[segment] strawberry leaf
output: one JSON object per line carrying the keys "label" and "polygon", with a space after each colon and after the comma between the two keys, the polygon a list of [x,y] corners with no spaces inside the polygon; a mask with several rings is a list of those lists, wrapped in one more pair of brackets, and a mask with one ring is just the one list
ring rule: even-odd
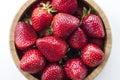
{"label": "strawberry leaf", "polygon": [[89,14],[95,14],[95,12],[93,8],[89,7],[89,9],[88,9],[85,7],[83,7],[82,20],[81,18],[80,26],[82,23],[82,21],[85,16]]}
{"label": "strawberry leaf", "polygon": [[86,7],[83,7],[83,10],[82,19],[87,15],[88,11]]}
{"label": "strawberry leaf", "polygon": [[30,18],[27,17],[23,19],[23,21],[30,24],[31,26],[32,24],[32,22]]}
{"label": "strawberry leaf", "polygon": [[39,3],[43,6],[42,9],[44,10],[48,10],[49,13],[53,13],[57,12],[54,7],[51,6],[49,0],[46,4],[44,3]]}
{"label": "strawberry leaf", "polygon": [[39,34],[39,37],[47,36],[48,35],[52,35],[53,33],[51,26],[48,26],[47,28],[37,34]]}

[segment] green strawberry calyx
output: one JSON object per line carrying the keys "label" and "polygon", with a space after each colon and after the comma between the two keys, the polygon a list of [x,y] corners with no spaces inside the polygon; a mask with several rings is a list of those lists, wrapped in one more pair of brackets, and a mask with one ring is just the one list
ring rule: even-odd
{"label": "green strawberry calyx", "polygon": [[24,20],[23,21],[30,24],[31,26],[32,24],[32,22],[30,18],[24,18]]}
{"label": "green strawberry calyx", "polygon": [[27,14],[23,15],[26,17],[22,19],[23,21],[31,25],[32,25],[31,16]]}
{"label": "green strawberry calyx", "polygon": [[46,4],[44,3],[39,3],[43,6],[42,9],[44,10],[48,10],[49,13],[53,13],[57,12],[54,7],[51,6],[49,0]]}
{"label": "green strawberry calyx", "polygon": [[91,8],[89,8],[89,10],[85,7],[83,7],[82,20],[86,15],[90,14],[91,10]]}
{"label": "green strawberry calyx", "polygon": [[82,20],[81,18],[80,26],[82,23],[82,21],[85,16],[89,14],[95,14],[95,12],[90,6],[88,10],[86,7],[83,7]]}
{"label": "green strawberry calyx", "polygon": [[39,33],[39,37],[47,36],[48,35],[52,35],[53,33],[51,26],[52,25],[49,26],[45,29]]}

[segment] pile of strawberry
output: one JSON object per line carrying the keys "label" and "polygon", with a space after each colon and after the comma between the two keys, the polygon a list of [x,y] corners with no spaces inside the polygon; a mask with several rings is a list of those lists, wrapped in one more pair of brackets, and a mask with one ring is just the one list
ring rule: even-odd
{"label": "pile of strawberry", "polygon": [[20,59],[20,69],[31,74],[39,75],[39,79],[42,80],[82,80],[88,75],[89,71],[89,69],[92,69],[98,66],[104,59],[104,53],[102,49],[104,46],[104,42],[105,34],[104,27],[103,23],[101,19],[98,15],[91,13],[92,9],[87,10],[88,6],[82,4],[85,4],[81,1],[73,0],[54,0],[50,1],[51,0],[45,0],[42,4],[41,0],[39,1],[33,5],[32,9],[32,13],[29,13],[29,14],[31,18],[30,19],[24,18],[26,21],[20,20],[17,24],[15,28],[14,35],[14,40],[18,54],[18,55],[22,55]]}

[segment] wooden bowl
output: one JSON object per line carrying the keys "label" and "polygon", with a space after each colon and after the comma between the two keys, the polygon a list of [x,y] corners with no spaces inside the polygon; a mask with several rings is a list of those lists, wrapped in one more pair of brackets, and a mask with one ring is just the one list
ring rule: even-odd
{"label": "wooden bowl", "polygon": [[[105,58],[103,62],[96,68],[92,71],[93,72],[89,74],[85,79],[86,80],[93,80],[101,71],[104,67],[108,59],[110,54],[112,41],[111,37],[111,33],[110,26],[106,17],[104,13],[99,7],[93,0],[84,0],[84,2],[91,6],[97,13],[101,18],[104,24],[106,33],[105,44],[104,50],[105,54]],[[21,18],[27,9],[36,1],[38,0],[28,0],[21,8],[15,17],[15,19],[13,21],[10,32],[10,48],[12,56],[13,59],[16,65],[23,75],[29,80],[39,80],[30,74],[22,71],[21,71],[19,67],[20,60],[17,54],[14,42],[14,29],[17,23]]]}

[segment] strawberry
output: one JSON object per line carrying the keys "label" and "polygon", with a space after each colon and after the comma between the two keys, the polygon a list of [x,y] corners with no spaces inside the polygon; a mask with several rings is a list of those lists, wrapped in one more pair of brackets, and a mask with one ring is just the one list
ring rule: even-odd
{"label": "strawberry", "polygon": [[103,38],[105,36],[104,27],[102,21],[99,16],[93,14],[89,14],[85,16],[82,21],[82,28],[86,34],[92,37]]}
{"label": "strawberry", "polygon": [[35,49],[30,49],[32,50],[29,50],[26,52],[25,53],[20,61],[20,69],[26,72],[31,73],[37,73],[42,70],[45,66],[45,60],[41,53],[40,54],[39,50]]}
{"label": "strawberry", "polygon": [[103,45],[104,47],[104,39],[100,38],[89,38],[89,43],[93,43],[97,45],[101,48]]}
{"label": "strawberry", "polygon": [[38,7],[33,10],[32,15],[32,23],[33,27],[36,31],[40,31],[44,29],[49,26],[52,20],[53,17],[54,16],[50,13],[55,11],[53,9],[49,4],[48,2],[46,5],[44,3],[40,3],[44,6],[42,7]]}
{"label": "strawberry", "polygon": [[53,36],[46,36],[48,37],[39,38],[36,42],[36,44],[41,53],[45,56],[47,60],[51,62],[55,62],[61,59],[66,53],[67,49],[67,45],[65,41],[59,38],[57,38]]}
{"label": "strawberry", "polygon": [[41,79],[42,80],[63,80],[64,74],[64,72],[61,66],[57,64],[53,63],[55,64],[51,64],[46,67],[42,74]]}
{"label": "strawberry", "polygon": [[83,30],[79,28],[70,36],[69,41],[70,46],[71,46],[76,49],[81,49],[82,48],[87,44],[88,40],[86,35],[83,31]]}
{"label": "strawberry", "polygon": [[84,63],[78,58],[72,58],[74,59],[70,59],[66,62],[65,67],[65,71],[68,77],[73,80],[82,80],[86,77],[88,69],[87,71],[87,69]]}
{"label": "strawberry", "polygon": [[18,48],[21,50],[24,50],[28,48],[34,44],[36,42],[37,36],[36,32],[34,30],[30,24],[23,22],[18,22],[15,28],[14,33],[14,40],[17,47]]}
{"label": "strawberry", "polygon": [[52,1],[51,5],[56,9],[58,13],[65,13],[72,14],[76,12],[74,11],[76,11],[78,6],[77,1],[78,0],[52,0]]}
{"label": "strawberry", "polygon": [[91,44],[86,45],[82,50],[82,59],[84,63],[90,67],[95,67],[101,63],[104,59],[104,52],[96,45],[91,43]]}
{"label": "strawberry", "polygon": [[58,37],[66,37],[70,36],[71,33],[78,28],[80,22],[79,19],[71,15],[64,13],[59,13],[54,16],[52,24],[53,34]]}

